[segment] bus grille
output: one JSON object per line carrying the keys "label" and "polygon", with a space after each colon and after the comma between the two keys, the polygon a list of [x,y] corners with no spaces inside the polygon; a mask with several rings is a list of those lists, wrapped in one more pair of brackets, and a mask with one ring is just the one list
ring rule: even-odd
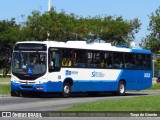
{"label": "bus grille", "polygon": [[21,85],[22,88],[33,88],[33,86],[25,86]]}

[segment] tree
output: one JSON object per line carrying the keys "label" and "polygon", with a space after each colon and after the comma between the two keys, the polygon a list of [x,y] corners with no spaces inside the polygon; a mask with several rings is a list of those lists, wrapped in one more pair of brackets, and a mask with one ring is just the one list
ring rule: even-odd
{"label": "tree", "polygon": [[12,49],[13,46],[15,42],[21,39],[20,26],[21,25],[16,24],[15,20],[13,17],[10,21],[8,20],[4,20],[0,21],[0,41],[2,46]]}
{"label": "tree", "polygon": [[16,24],[15,20],[13,17],[10,21],[6,20],[4,20],[0,21],[0,44],[1,42],[0,47],[0,69],[3,69],[3,74],[5,77],[10,69],[11,57],[12,48],[16,41],[18,41],[20,37],[19,38],[20,34],[19,35],[20,31],[19,33],[20,29],[20,26]]}
{"label": "tree", "polygon": [[[89,16],[85,18],[81,16],[77,16],[73,13],[69,14],[69,15],[64,12],[66,11],[60,11],[62,12],[58,13],[53,8],[48,12],[42,13],[38,11],[33,11],[32,14],[27,17],[27,20],[22,23],[24,24],[16,24],[14,17],[10,20],[4,20],[0,21],[0,43],[1,41],[0,51],[2,51],[0,54],[0,61],[4,60],[7,62],[0,62],[2,63],[0,67],[5,69],[6,71],[8,67],[6,66],[10,64],[11,52],[15,42],[20,41],[30,40],[33,41],[40,41],[49,39],[55,41],[63,41],[65,42],[69,40],[85,40],[88,42],[92,42],[96,40],[104,40],[105,42],[109,42],[113,44],[114,45],[118,45],[120,44],[127,45],[132,41],[134,40],[134,36],[138,31],[141,25],[138,19],[130,20],[124,20],[121,16],[117,17],[113,16],[107,16],[103,17],[103,18],[99,16],[91,17]],[[5,63],[10,63],[8,64],[3,64]],[[49,37],[48,35],[49,32]]]}
{"label": "tree", "polygon": [[160,57],[158,57],[156,61],[154,63],[154,76],[157,77],[158,75],[159,70],[160,72]]}
{"label": "tree", "polygon": [[154,10],[156,11],[152,13],[150,17],[149,15],[150,20],[148,29],[150,32],[150,34],[145,37],[140,44],[141,47],[146,49],[150,49],[155,53],[157,53],[160,49],[159,45],[160,47],[160,7],[156,10]]}
{"label": "tree", "polygon": [[24,31],[29,31],[27,32],[27,36],[26,38],[30,40],[46,40],[47,38],[47,32],[51,33],[50,34],[50,40],[62,41],[75,40],[85,40],[89,42],[91,42],[95,40],[96,39],[102,39],[106,42],[109,42],[115,45],[120,44],[124,44],[128,45],[130,41],[134,41],[134,36],[138,31],[141,25],[138,19],[130,20],[131,21],[123,20],[122,16],[118,17],[107,16],[103,18],[99,16],[92,17],[88,17],[86,18],[77,16],[72,13],[73,14],[67,15],[63,10],[61,13],[57,13],[53,8],[49,11],[51,12],[46,12],[42,14],[38,11],[34,11],[33,10],[32,15],[28,16],[27,20],[24,25]]}
{"label": "tree", "polygon": [[104,40],[106,42],[112,43],[113,45],[117,45],[121,44],[125,45],[129,45],[130,42],[134,40],[135,36],[134,38],[135,33],[137,33],[139,29],[141,24],[140,23],[138,19],[130,20],[131,21],[123,20],[124,19],[120,16],[121,17],[115,17],[117,18],[110,16],[106,16],[108,17],[102,18],[98,21],[101,23],[93,23],[96,24],[95,28],[93,32],[94,35],[96,35],[95,38],[96,39],[98,38]]}

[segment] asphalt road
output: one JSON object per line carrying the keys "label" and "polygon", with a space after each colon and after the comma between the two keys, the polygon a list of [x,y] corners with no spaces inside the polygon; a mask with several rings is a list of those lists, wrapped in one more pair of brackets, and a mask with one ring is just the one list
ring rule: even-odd
{"label": "asphalt road", "polygon": [[89,102],[101,100],[106,100],[124,98],[134,97],[146,95],[151,95],[160,94],[160,92],[156,91],[152,92],[146,91],[142,91],[140,92],[130,92],[128,93],[124,96],[114,96],[108,93],[106,93],[99,95],[95,97],[89,97],[88,95],[84,94],[74,94],[69,98],[62,98],[62,97],[57,95],[51,96],[52,95],[42,96],[38,98],[30,96],[24,97],[14,97],[8,96],[4,97],[0,97],[0,111],[56,111],[60,109],[62,109],[66,107],[72,106],[72,105],[80,103]]}
{"label": "asphalt road", "polygon": [[39,97],[40,98],[30,96],[24,97],[13,97],[9,96],[5,97],[0,97],[0,111],[56,111],[60,109],[62,109],[66,107],[72,106],[72,105],[80,103],[89,102],[101,100],[106,100],[124,98],[135,97],[139,96],[150,95],[160,94],[160,92],[158,91],[143,91],[137,92],[138,91],[134,92],[130,92],[128,93],[124,96],[113,96],[112,94],[106,93],[99,95],[95,97],[89,97],[88,95],[84,94],[74,94],[69,98],[63,98],[60,96],[56,95],[52,96],[52,95],[43,96]]}
{"label": "asphalt road", "polygon": [[[79,103],[90,102],[102,100],[110,100],[115,99],[126,98],[142,96],[155,95],[159,94],[160,96],[160,92],[158,91],[142,91],[138,92],[130,92],[128,93],[124,96],[112,96],[112,95],[108,93],[104,93],[98,96],[94,97],[89,97],[88,95],[84,94],[74,94],[69,98],[63,98],[57,95],[52,96],[48,95],[46,96],[42,96],[38,98],[30,96],[26,97],[15,97],[7,96],[5,97],[1,96],[0,99],[0,111],[19,111],[23,112],[28,111],[34,111],[32,112],[38,111],[42,112],[41,111],[45,112],[50,111],[56,111]],[[64,119],[59,117],[58,118],[54,117],[54,120],[57,119],[57,120]],[[80,118],[80,116],[78,120],[82,120]],[[103,119],[103,117],[99,117],[102,119]],[[65,120],[66,118],[66,117],[64,118]],[[105,116],[104,119],[106,119]],[[17,117],[16,120],[18,120]],[[95,118],[91,119],[94,120],[94,119]],[[92,118],[91,116],[90,118]],[[41,119],[40,117],[39,119]],[[48,117],[47,119],[49,119]],[[153,120],[153,118],[151,119]],[[88,118],[87,120],[89,120]],[[125,120],[124,118],[123,120]],[[1,120],[1,117],[0,119]]]}

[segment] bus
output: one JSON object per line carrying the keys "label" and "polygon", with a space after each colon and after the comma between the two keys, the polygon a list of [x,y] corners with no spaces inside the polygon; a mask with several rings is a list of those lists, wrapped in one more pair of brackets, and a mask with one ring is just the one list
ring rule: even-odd
{"label": "bus", "polygon": [[64,97],[69,97],[71,93],[76,92],[85,92],[89,94],[94,95],[100,92],[112,92],[118,95],[124,95],[126,91],[135,90],[143,90],[152,87],[152,52],[149,50],[139,49],[122,46],[113,46],[109,43],[95,43],[89,44],[84,41],[70,41],[66,42],[44,41],[24,41],[22,42],[17,42],[13,48],[12,61],[11,89],[11,96],[17,96],[22,95],[27,92],[28,93],[33,93],[37,94],[44,93],[60,93]]}

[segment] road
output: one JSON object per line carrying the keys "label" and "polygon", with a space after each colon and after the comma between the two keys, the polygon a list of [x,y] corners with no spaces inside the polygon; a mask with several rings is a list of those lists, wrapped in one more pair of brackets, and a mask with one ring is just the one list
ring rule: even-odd
{"label": "road", "polygon": [[112,96],[112,95],[108,93],[102,94],[98,96],[94,97],[90,97],[85,94],[79,94],[73,95],[69,98],[61,98],[61,97],[57,95],[53,96],[42,96],[38,98],[29,96],[27,97],[13,97],[9,96],[5,97],[0,97],[0,111],[54,111],[68,107],[72,105],[80,103],[96,101],[101,100],[106,100],[115,99],[124,98],[135,97],[139,96],[146,95],[160,94],[159,92],[146,92],[142,91],[140,92],[132,92],[128,93],[124,96]]}
{"label": "road", "polygon": [[[140,96],[155,95],[160,95],[160,92],[158,91],[143,91],[139,92],[130,92],[128,93],[124,96],[112,96],[111,94],[107,93],[105,93],[95,97],[90,97],[85,94],[75,94],[73,95],[69,98],[61,98],[61,97],[57,95],[53,96],[42,96],[38,98],[29,96],[27,97],[13,97],[9,96],[3,97],[1,95],[0,100],[0,111],[23,111],[21,112],[30,111],[41,111],[45,112],[46,111],[56,111],[73,105],[76,104],[80,103],[97,101],[102,100],[108,100],[124,98],[136,97]],[[56,119],[58,120],[58,118]]]}

